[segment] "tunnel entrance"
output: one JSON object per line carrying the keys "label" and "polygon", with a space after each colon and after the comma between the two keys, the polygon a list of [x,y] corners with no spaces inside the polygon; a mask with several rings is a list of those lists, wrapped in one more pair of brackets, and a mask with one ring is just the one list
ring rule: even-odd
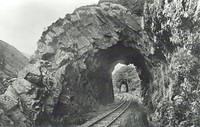
{"label": "tunnel entrance", "polygon": [[[138,96],[138,98],[147,98],[148,102],[148,89],[152,80],[150,69],[148,65],[148,62],[145,57],[140,51],[139,49],[124,45],[122,42],[105,49],[98,49],[96,53],[92,52],[84,59],[84,63],[87,69],[79,69],[80,66],[76,64],[67,67],[65,73],[61,76],[63,76],[63,84],[67,84],[64,87],[59,99],[59,101],[54,112],[55,115],[62,116],[70,112],[69,116],[74,114],[78,112],[86,112],[91,110],[92,108],[102,104],[105,105],[114,101],[114,96],[116,92],[115,89],[121,90],[125,83],[125,92],[132,92],[136,95],[133,96]],[[140,79],[139,85],[129,85],[133,81],[125,80],[120,80],[120,85],[113,85],[113,78],[112,74],[114,69],[118,63],[122,64],[131,68],[135,67],[138,78]]]}
{"label": "tunnel entrance", "polygon": [[120,88],[120,92],[123,92],[121,93],[126,92],[128,93],[129,91],[128,84],[122,84]]}
{"label": "tunnel entrance", "polygon": [[[76,62],[76,64],[67,67],[65,72],[62,76],[63,80],[62,84],[66,85],[62,88],[63,90],[59,98],[59,103],[55,106],[57,107],[54,113],[61,116],[69,112],[73,114],[76,112],[82,112],[80,111],[86,112],[98,105],[101,104],[105,105],[114,101],[114,94],[116,93],[115,89],[121,90],[125,83],[125,92],[132,92],[142,98],[148,97],[148,89],[152,79],[149,66],[148,67],[148,62],[143,54],[136,48],[124,45],[122,42],[105,49],[98,49],[96,53],[92,52],[84,59],[84,63],[87,69],[80,69]],[[131,68],[135,67],[138,78],[140,79],[139,85],[129,85],[134,81],[124,80],[120,80],[120,85],[113,85],[113,78],[112,73],[115,67],[118,63],[122,64]]]}
{"label": "tunnel entrance", "polygon": [[115,97],[118,93],[130,92],[133,92],[139,88],[141,87],[141,82],[138,72],[137,67],[132,64],[126,65],[121,63],[117,63],[119,64],[116,64],[113,71],[112,72],[112,80],[114,92]]}
{"label": "tunnel entrance", "polygon": [[[143,97],[146,93],[151,79],[149,69],[145,59],[138,49],[126,46],[121,43],[119,43],[115,45],[106,49],[102,49],[97,52],[91,59],[91,57],[87,59],[88,72],[87,77],[91,84],[94,88],[94,92],[93,93],[95,97],[100,103],[104,104],[112,102],[114,99],[114,95],[115,89],[112,82],[112,72],[114,68],[117,63],[122,63],[126,65],[133,65],[137,67],[139,77],[141,80],[141,94]],[[127,81],[121,81],[121,84],[127,84]],[[127,92],[129,91],[128,86],[126,90]],[[131,88],[130,91],[131,89],[133,90],[135,88]]]}

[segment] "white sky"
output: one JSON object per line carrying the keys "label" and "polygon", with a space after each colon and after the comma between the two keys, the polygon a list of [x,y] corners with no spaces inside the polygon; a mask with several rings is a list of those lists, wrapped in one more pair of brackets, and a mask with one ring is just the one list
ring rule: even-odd
{"label": "white sky", "polygon": [[72,13],[74,9],[79,7],[83,5],[97,4],[99,0],[0,0],[0,40],[2,40],[12,45],[22,52],[28,54],[33,54],[36,49],[37,43],[41,35],[45,28],[51,24],[51,23],[56,21],[58,18],[63,17],[68,13]]}

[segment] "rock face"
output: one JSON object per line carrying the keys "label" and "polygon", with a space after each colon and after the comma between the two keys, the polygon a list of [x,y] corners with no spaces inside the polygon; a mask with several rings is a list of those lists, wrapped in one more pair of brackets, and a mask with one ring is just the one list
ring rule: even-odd
{"label": "rock face", "polygon": [[78,8],[71,14],[67,14],[64,19],[59,19],[44,31],[41,38],[38,42],[38,48],[31,60],[31,64],[18,73],[18,78],[10,85],[5,93],[0,96],[1,115],[4,119],[8,119],[9,126],[40,126],[57,125],[61,123],[69,123],[71,117],[75,118],[84,113],[90,111],[99,104],[106,104],[113,101],[112,70],[118,61],[122,61],[126,64],[134,64],[140,72],[139,75],[141,82],[141,98],[143,105],[149,110],[149,119],[156,126],[184,127],[193,126],[200,126],[199,117],[199,71],[200,66],[199,63],[199,14],[200,2],[196,0],[151,0],[147,1],[139,0],[101,0],[98,5],[87,6]]}
{"label": "rock face", "polygon": [[159,126],[185,127],[200,126],[199,111],[199,77],[199,36],[199,18],[200,14],[199,9],[200,0],[169,0],[153,1],[153,0],[146,3],[144,8],[145,20],[145,30],[147,33],[147,38],[149,38],[153,41],[154,45],[154,62],[156,58],[156,61],[160,60],[160,62],[155,63],[154,70],[154,80],[152,90],[152,100],[154,107],[152,118],[153,121],[157,121]]}
{"label": "rock face", "polygon": [[23,54],[13,47],[5,42],[4,42],[0,40],[0,93],[1,95],[5,91],[7,87],[6,83],[6,79],[12,78],[16,78],[17,76],[18,71],[22,69],[24,66],[28,64],[28,60]]}

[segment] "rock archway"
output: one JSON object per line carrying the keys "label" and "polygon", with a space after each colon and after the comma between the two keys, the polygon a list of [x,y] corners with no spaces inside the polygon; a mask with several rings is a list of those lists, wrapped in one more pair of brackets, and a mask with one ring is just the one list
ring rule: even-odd
{"label": "rock archway", "polygon": [[[141,53],[140,49],[134,48],[136,47],[127,46],[126,43],[119,42],[105,49],[100,49],[96,52],[93,52],[86,56],[83,63],[79,61],[77,61],[73,64],[65,68],[65,73],[61,75],[63,76],[63,80],[61,80],[62,85],[64,83],[62,92],[60,96],[59,102],[55,108],[55,115],[63,115],[66,113],[70,113],[74,114],[74,112],[78,112],[87,111],[91,108],[95,107],[96,104],[107,104],[113,102],[114,98],[112,80],[112,76],[111,71],[114,67],[117,61],[123,61],[125,65],[134,64],[140,71],[141,69],[141,73],[139,76],[141,80],[142,95],[141,95],[144,99],[147,94],[147,90],[149,89],[152,78],[150,73],[150,69],[148,65],[147,58]],[[81,65],[84,63],[86,69],[81,68]],[[70,99],[73,98],[73,100]]]}
{"label": "rock archway", "polygon": [[121,85],[120,88],[120,92],[129,92],[129,88],[127,83],[125,83]]}
{"label": "rock archway", "polygon": [[147,96],[147,91],[152,78],[150,72],[148,59],[149,49],[147,43],[143,40],[141,24],[141,19],[140,15],[132,13],[126,5],[105,1],[107,2],[101,2],[97,5],[82,7],[76,10],[73,14],[69,15],[53,24],[43,34],[43,35],[38,43],[38,47],[36,54],[37,59],[45,60],[51,62],[56,70],[57,80],[61,83],[62,87],[58,102],[54,109],[54,113],[58,115],[63,115],[66,113],[80,112],[89,110],[97,104],[105,104],[113,102],[113,88],[112,84],[111,71],[114,67],[115,63],[120,60],[124,61],[125,64],[134,64],[141,72],[140,77],[142,81],[142,95],[143,97]]}
{"label": "rock archway", "polygon": [[101,103],[107,103],[112,102],[113,98],[113,94],[112,77],[111,72],[110,72],[117,61],[123,61],[125,65],[134,64],[140,71],[141,69],[141,74],[139,75],[142,81],[143,94],[144,93],[146,93],[145,89],[149,88],[148,84],[149,85],[151,80],[150,71],[148,67],[147,62],[144,57],[141,53],[139,49],[134,48],[127,46],[122,43],[117,43],[117,44],[110,47],[106,49],[100,50],[96,53],[94,57],[90,58],[88,58],[86,63],[88,64],[88,78],[91,83],[92,86],[98,86],[97,97]]}

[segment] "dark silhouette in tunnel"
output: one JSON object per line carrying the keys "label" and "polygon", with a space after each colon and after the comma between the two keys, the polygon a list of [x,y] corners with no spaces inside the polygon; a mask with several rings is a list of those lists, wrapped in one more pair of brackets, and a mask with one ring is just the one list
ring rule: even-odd
{"label": "dark silhouette in tunnel", "polygon": [[[127,81],[123,80],[121,82],[120,88],[120,92],[129,92],[129,89]],[[125,87],[125,91],[122,91],[124,87]]]}

